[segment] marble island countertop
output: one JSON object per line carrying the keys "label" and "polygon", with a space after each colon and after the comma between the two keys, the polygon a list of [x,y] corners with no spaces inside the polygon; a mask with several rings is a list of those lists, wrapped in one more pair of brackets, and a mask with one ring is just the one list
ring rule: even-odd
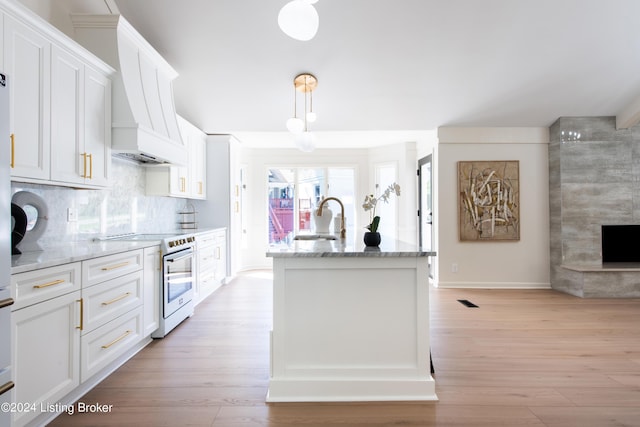
{"label": "marble island countertop", "polygon": [[284,243],[270,247],[267,251],[266,255],[273,258],[302,257],[416,257],[436,256],[436,252],[423,250],[417,245],[382,236],[381,242],[379,247],[366,247],[363,242],[363,233],[358,233],[355,235],[347,233],[345,240],[338,237],[336,240],[294,240],[289,244]]}

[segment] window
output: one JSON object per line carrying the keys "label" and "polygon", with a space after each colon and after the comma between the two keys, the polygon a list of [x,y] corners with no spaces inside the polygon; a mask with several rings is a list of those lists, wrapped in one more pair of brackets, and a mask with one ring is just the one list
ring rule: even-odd
{"label": "window", "polygon": [[[290,242],[294,235],[302,231],[312,233],[314,229],[313,212],[323,198],[331,196],[339,198],[343,202],[345,209],[346,228],[353,230],[355,223],[355,208],[354,204],[355,186],[355,170],[351,168],[320,168],[268,168],[268,187],[269,243]],[[334,215],[334,222],[331,227],[335,227],[335,216],[341,212],[337,203],[328,202]]]}

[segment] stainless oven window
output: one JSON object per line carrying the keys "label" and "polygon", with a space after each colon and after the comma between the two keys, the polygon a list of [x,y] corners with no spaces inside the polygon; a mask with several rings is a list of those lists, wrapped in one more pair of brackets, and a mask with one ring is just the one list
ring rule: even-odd
{"label": "stainless oven window", "polygon": [[194,255],[191,249],[185,250],[165,255],[164,263],[165,271],[164,269],[165,309],[165,316],[171,314],[182,305],[191,299],[191,294],[194,284]]}

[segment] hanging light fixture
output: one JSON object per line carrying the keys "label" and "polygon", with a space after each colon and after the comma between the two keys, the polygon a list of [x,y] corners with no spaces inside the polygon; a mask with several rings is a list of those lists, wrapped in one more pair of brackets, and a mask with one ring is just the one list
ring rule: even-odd
{"label": "hanging light fixture", "polygon": [[278,25],[285,34],[294,39],[302,41],[307,41],[312,39],[317,33],[319,25],[319,17],[317,12],[313,5],[318,0],[292,0],[281,9],[278,16]]}
{"label": "hanging light fixture", "polygon": [[[313,111],[312,93],[316,89],[318,81],[312,74],[306,73],[297,75],[294,79],[294,116],[288,120],[286,124],[287,128],[294,136],[294,141],[297,147],[301,150],[307,152],[313,151],[315,147],[315,136],[310,132],[308,124],[314,122],[317,116]],[[297,116],[297,95],[298,91],[304,93],[304,109],[301,118]]]}

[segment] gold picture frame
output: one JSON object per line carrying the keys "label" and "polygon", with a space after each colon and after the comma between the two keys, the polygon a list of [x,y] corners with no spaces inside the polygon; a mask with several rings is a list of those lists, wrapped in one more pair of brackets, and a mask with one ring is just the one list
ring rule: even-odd
{"label": "gold picture frame", "polygon": [[506,161],[495,160],[491,161],[458,161],[458,169],[459,241],[518,241],[520,237],[519,180],[519,161],[515,160]]}

